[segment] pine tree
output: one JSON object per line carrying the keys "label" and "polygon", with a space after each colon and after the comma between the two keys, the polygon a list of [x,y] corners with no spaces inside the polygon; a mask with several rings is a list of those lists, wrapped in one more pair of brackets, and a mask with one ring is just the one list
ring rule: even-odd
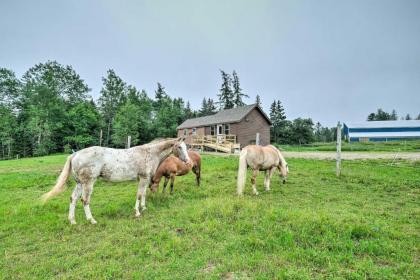
{"label": "pine tree", "polygon": [[199,111],[199,115],[201,116],[205,116],[207,115],[207,111],[208,105],[206,98],[203,98],[202,104],[201,105],[201,109]]}
{"label": "pine tree", "polygon": [[257,106],[261,107],[262,106],[260,98],[260,97],[257,93],[255,102],[257,105]]}
{"label": "pine tree", "polygon": [[235,104],[234,102],[234,98],[233,93],[231,87],[232,80],[229,74],[228,74],[222,70],[220,70],[222,77],[222,85],[220,90],[220,94],[218,94],[219,100],[219,105],[221,109],[229,109],[233,108]]}
{"label": "pine tree", "polygon": [[278,100],[276,106],[276,110],[278,117],[278,118],[280,121],[280,122],[286,119],[286,117],[283,106],[282,105],[280,100]]}
{"label": "pine tree", "polygon": [[410,115],[411,114],[407,114],[405,118],[405,120],[412,120],[412,119]]}
{"label": "pine tree", "polygon": [[250,97],[247,95],[242,93],[242,89],[240,87],[239,77],[238,76],[235,70],[234,70],[232,74],[233,78],[233,83],[232,81],[233,87],[234,104],[236,107],[240,107],[245,105],[245,104],[242,99],[245,97]]}
{"label": "pine tree", "polygon": [[120,106],[125,103],[126,99],[126,85],[124,81],[118,76],[116,74],[114,70],[111,69],[107,71],[107,77],[102,77],[103,86],[100,92],[99,103],[99,107],[105,122],[106,128],[106,134],[105,145],[109,145],[111,141],[111,133],[113,121],[116,114]]}
{"label": "pine tree", "polygon": [[185,119],[187,119],[195,117],[195,113],[191,108],[190,103],[188,100],[187,102],[184,112],[185,110]]}
{"label": "pine tree", "polygon": [[390,120],[398,120],[398,116],[396,111],[397,110],[393,109],[391,115],[390,116]]}
{"label": "pine tree", "polygon": [[217,110],[214,100],[210,98],[208,98],[207,103],[207,115],[212,115],[217,113]]}
{"label": "pine tree", "polygon": [[420,112],[419,114],[416,119],[416,120],[420,120]]}
{"label": "pine tree", "polygon": [[155,92],[155,109],[158,110],[162,105],[165,100],[167,101],[169,98],[166,92],[164,87],[158,81],[157,85],[157,89]]}

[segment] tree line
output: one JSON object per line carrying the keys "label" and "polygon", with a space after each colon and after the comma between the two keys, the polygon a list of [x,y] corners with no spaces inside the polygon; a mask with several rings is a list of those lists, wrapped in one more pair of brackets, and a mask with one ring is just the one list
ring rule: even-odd
{"label": "tree line", "polygon": [[[96,102],[89,94],[91,90],[86,83],[71,66],[62,65],[55,61],[48,61],[29,68],[19,79],[11,69],[0,68],[0,158],[6,158],[45,155],[64,151],[79,150],[92,145],[101,145],[111,147],[126,147],[127,135],[131,135],[131,145],[138,145],[159,137],[176,137],[176,127],[186,119],[215,114],[220,110],[238,107],[245,105],[244,99],[249,97],[241,88],[238,74],[234,71],[230,74],[222,70],[220,72],[222,81],[217,101],[210,98],[204,98],[199,110],[192,109],[189,102],[181,98],[172,98],[161,83],[157,83],[152,99],[145,89],[139,90],[134,86],[127,83],[110,68],[102,79],[102,87]],[[311,119],[299,118],[292,120],[287,120],[284,108],[279,100],[274,100],[270,108],[270,117],[272,121],[271,133],[273,142],[288,144],[305,144],[315,141],[334,141],[334,129],[322,127],[318,122],[315,126]],[[380,109],[375,113],[370,114],[368,120],[382,120],[386,118],[396,118],[396,113],[389,114]],[[257,94],[255,102],[261,106],[261,98]]]}
{"label": "tree line", "polygon": [[[377,112],[373,112],[368,115],[367,120],[368,121],[380,121],[397,120],[400,118],[399,117],[395,109],[393,109],[391,113],[389,113],[380,108],[376,110],[378,111]],[[401,120],[411,120],[413,119],[410,114],[406,114],[405,117],[403,116],[400,117]],[[420,120],[420,112],[416,118],[414,119],[419,120]]]}

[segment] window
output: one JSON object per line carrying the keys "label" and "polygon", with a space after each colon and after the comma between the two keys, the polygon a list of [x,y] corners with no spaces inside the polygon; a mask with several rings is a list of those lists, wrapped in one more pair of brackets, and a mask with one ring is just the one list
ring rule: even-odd
{"label": "window", "polygon": [[229,135],[230,133],[230,124],[225,124],[224,127],[224,133],[225,135]]}
{"label": "window", "polygon": [[215,126],[211,126],[210,129],[210,133],[211,135],[215,135]]}
{"label": "window", "polygon": [[192,128],[192,135],[196,135],[196,128]]}
{"label": "window", "polygon": [[187,134],[187,129],[184,129],[184,136],[188,135]]}
{"label": "window", "polygon": [[221,135],[223,133],[222,126],[223,125],[218,125],[218,135]]}

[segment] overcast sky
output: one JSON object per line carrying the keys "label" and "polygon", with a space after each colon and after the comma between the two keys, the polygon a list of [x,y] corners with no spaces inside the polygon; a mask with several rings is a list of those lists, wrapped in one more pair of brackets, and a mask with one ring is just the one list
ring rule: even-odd
{"label": "overcast sky", "polygon": [[203,97],[216,98],[221,82],[219,69],[238,72],[244,93],[251,96],[245,103],[254,103],[256,94],[260,94],[266,112],[274,98],[283,102],[288,118],[309,117],[329,127],[339,121],[363,121],[369,113],[380,107],[386,110],[396,109],[399,115],[411,114],[417,116],[420,112],[420,0],[306,1],[242,1],[86,1],[36,1],[0,0],[0,66],[12,69],[19,76],[36,63],[55,60],[62,64],[72,65],[90,87],[92,96],[97,99],[101,86],[101,77],[112,67],[126,82],[147,91],[152,97],[158,81],[164,85],[170,95],[190,100],[192,107],[199,109]]}

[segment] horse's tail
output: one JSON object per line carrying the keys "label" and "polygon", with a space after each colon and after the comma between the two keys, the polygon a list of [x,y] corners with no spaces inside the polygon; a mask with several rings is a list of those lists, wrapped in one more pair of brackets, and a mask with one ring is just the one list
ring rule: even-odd
{"label": "horse's tail", "polygon": [[71,170],[71,161],[74,155],[70,155],[67,159],[62,171],[59,176],[55,185],[50,191],[42,196],[41,199],[44,203],[49,199],[57,195],[63,191],[64,191],[65,187],[65,185],[69,177]]}
{"label": "horse's tail", "polygon": [[244,188],[246,179],[247,167],[247,150],[245,147],[241,152],[240,154],[239,161],[238,175],[237,182],[237,194],[242,196]]}

